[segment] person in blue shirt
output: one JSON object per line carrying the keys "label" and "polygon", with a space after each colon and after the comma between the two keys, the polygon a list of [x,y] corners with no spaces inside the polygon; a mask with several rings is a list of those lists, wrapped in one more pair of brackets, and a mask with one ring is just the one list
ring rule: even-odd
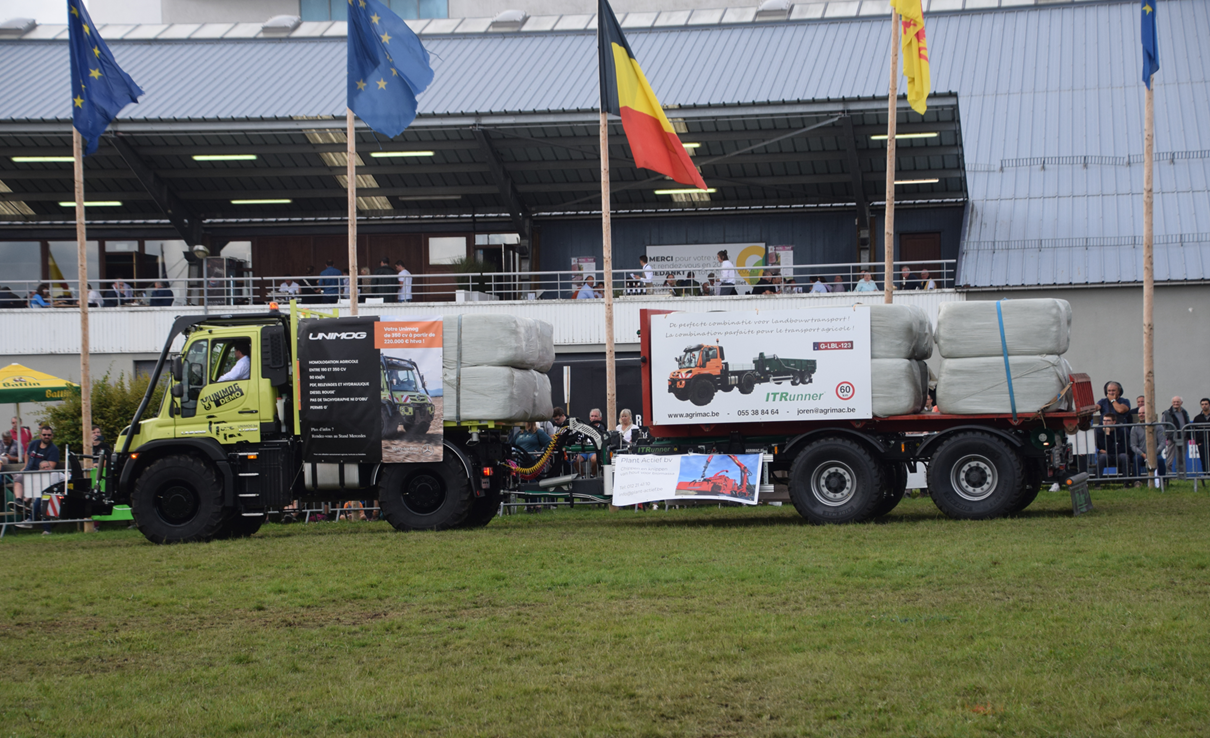
{"label": "person in blue shirt", "polygon": [[857,283],[853,291],[856,292],[872,292],[881,291],[877,284],[873,281],[869,272],[867,271],[861,271],[862,278]]}
{"label": "person in blue shirt", "polygon": [[531,421],[525,424],[524,429],[519,431],[513,440],[513,444],[537,458],[551,442],[550,436]]}
{"label": "person in blue shirt", "polygon": [[342,275],[341,271],[334,266],[334,260],[327,260],[325,269],[320,272],[318,283],[323,295],[322,302],[327,303],[336,303],[338,300],[338,295],[340,280]]}
{"label": "person in blue shirt", "polygon": [[[55,469],[60,460],[60,451],[53,442],[53,430],[47,425],[41,425],[39,440],[30,442],[26,451],[26,462],[23,472],[45,471]],[[33,500],[32,514],[26,523],[19,524],[19,527],[29,528],[31,521],[40,518],[41,497],[40,490],[61,481],[61,474],[40,479],[30,478],[29,483],[34,484],[37,495]],[[13,490],[15,499],[19,500],[23,498],[27,474],[15,475]],[[50,523],[43,525],[45,535],[50,534]]]}
{"label": "person in blue shirt", "polygon": [[584,283],[577,292],[575,299],[592,299],[598,296],[595,291],[595,281],[593,276],[589,275],[586,278]]}
{"label": "person in blue shirt", "polygon": [[49,295],[49,288],[44,285],[40,285],[35,293],[30,297],[29,304],[29,308],[47,308],[52,307],[52,301]]}

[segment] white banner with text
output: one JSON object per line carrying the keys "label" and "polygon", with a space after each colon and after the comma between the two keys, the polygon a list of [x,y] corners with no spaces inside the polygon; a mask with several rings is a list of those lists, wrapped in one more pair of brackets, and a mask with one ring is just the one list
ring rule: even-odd
{"label": "white banner with text", "polygon": [[688,499],[729,501],[752,505],[757,504],[761,466],[761,454],[728,455],[724,454],[663,455],[640,455],[621,454],[613,456],[614,474],[612,485],[612,505],[623,506],[665,500]]}

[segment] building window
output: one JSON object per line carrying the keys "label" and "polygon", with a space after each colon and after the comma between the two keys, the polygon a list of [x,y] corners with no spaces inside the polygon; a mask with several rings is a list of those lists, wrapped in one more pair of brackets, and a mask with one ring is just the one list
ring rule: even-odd
{"label": "building window", "polygon": [[467,237],[431,237],[428,242],[429,248],[429,265],[449,265],[466,258],[467,254]]}
{"label": "building window", "polygon": [[[385,0],[390,9],[405,20],[416,19],[447,18],[448,14],[448,0]],[[347,19],[347,0],[300,0],[300,14],[303,21],[326,21],[330,20],[343,21]]]}

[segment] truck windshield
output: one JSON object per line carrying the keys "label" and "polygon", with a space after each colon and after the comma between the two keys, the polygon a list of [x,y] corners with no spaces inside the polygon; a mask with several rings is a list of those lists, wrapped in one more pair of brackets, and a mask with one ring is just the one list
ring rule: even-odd
{"label": "truck windshield", "polygon": [[686,351],[678,360],[678,367],[682,369],[693,368],[698,365],[698,352],[694,351]]}
{"label": "truck windshield", "polygon": [[419,391],[421,387],[421,383],[415,371],[409,368],[391,368],[387,370],[388,381],[392,391],[397,391],[410,392]]}

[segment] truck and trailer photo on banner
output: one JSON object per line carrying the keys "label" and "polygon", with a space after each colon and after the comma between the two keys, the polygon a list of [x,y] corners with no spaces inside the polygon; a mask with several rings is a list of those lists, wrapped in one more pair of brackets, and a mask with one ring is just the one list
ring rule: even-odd
{"label": "truck and trailer photo on banner", "polygon": [[299,401],[305,455],[318,461],[334,463],[435,463],[443,459],[442,317],[420,317],[370,316],[340,320],[338,327],[328,320],[305,320],[300,324],[298,357]]}

